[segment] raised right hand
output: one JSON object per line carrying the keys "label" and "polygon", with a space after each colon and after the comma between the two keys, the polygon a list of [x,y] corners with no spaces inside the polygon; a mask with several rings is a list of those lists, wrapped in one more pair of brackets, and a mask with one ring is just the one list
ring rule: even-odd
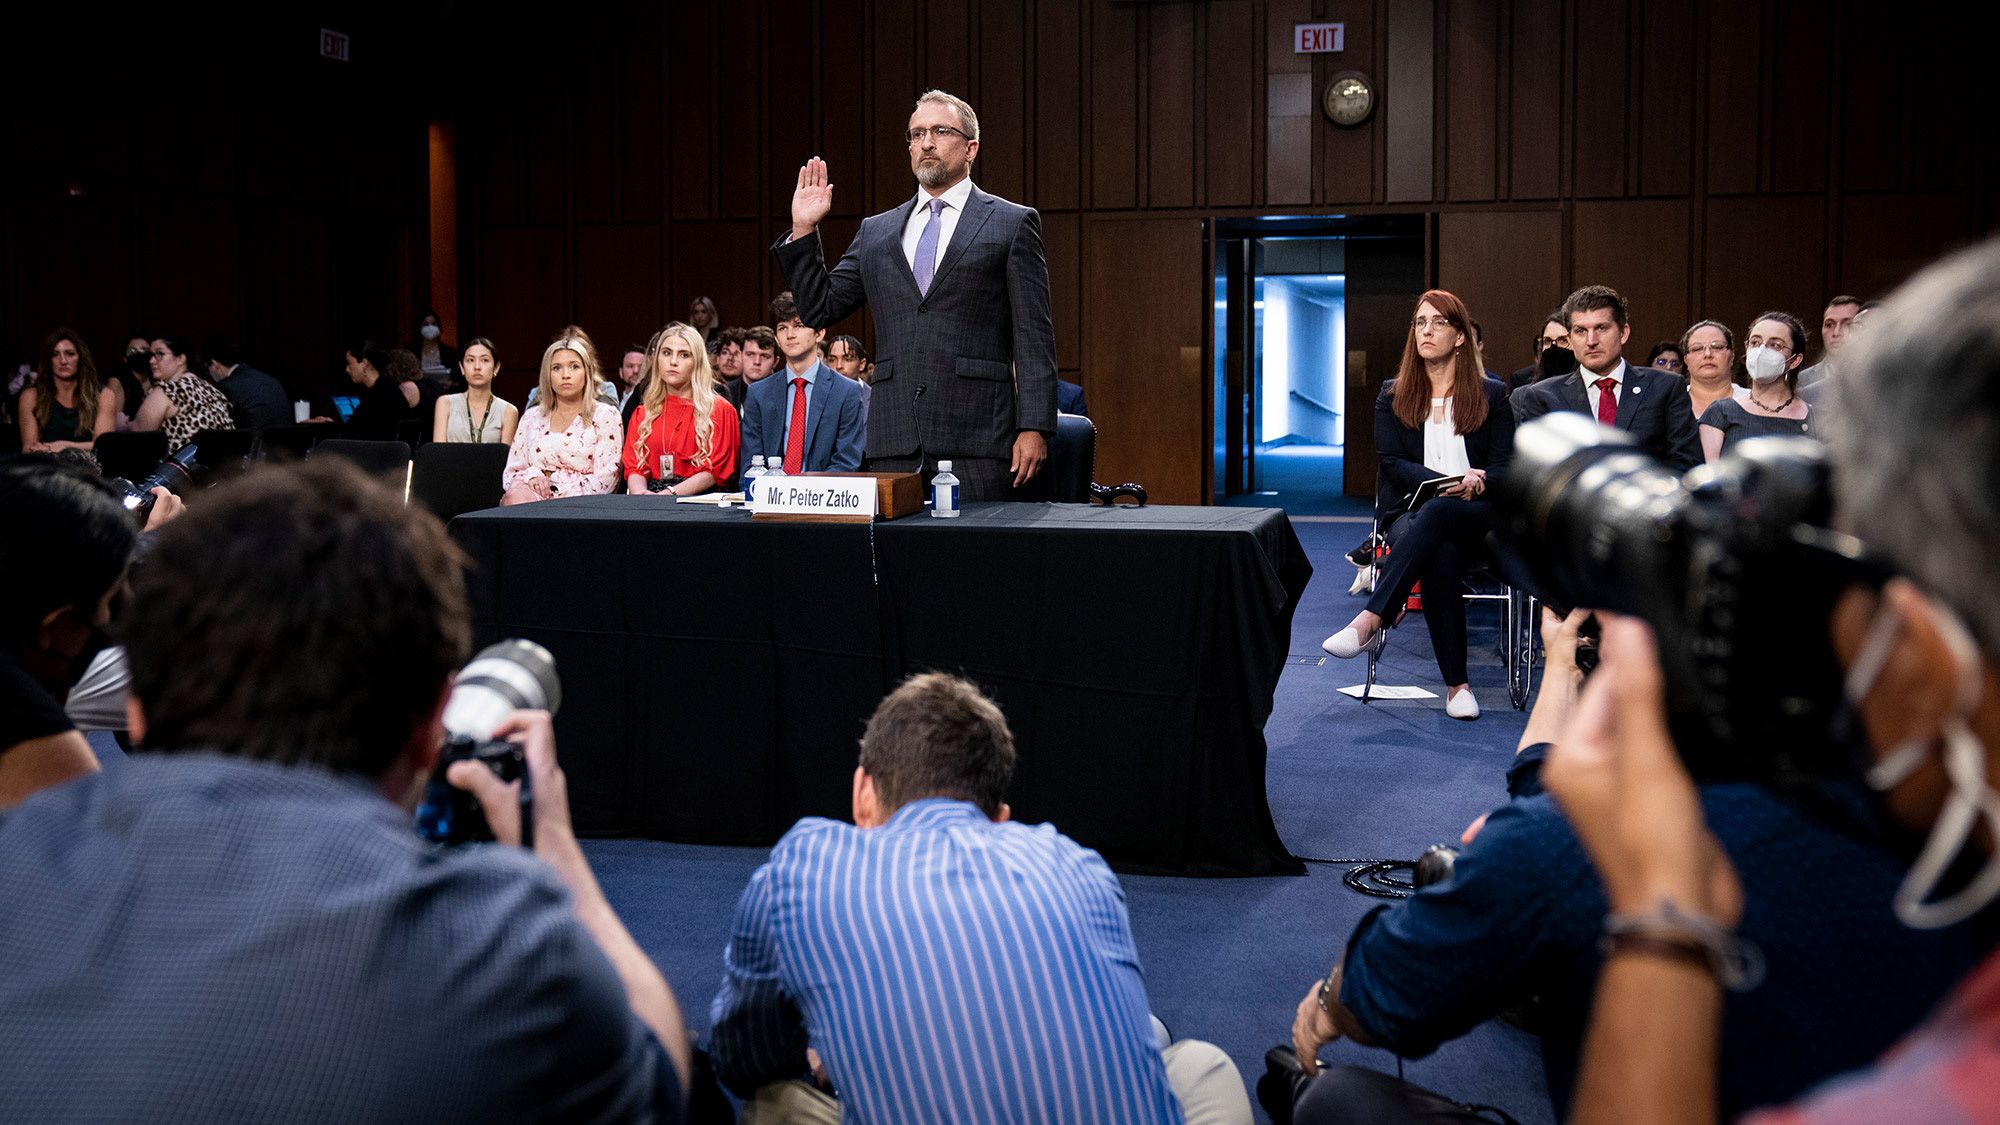
{"label": "raised right hand", "polygon": [[833,187],[828,181],[828,167],[822,159],[815,156],[800,168],[791,207],[794,239],[812,233],[831,210]]}

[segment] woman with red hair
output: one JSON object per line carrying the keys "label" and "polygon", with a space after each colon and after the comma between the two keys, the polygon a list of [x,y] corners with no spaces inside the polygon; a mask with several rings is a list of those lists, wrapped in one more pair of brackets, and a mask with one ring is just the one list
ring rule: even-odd
{"label": "woman with red hair", "polygon": [[[1329,654],[1346,659],[1383,642],[1391,608],[1403,604],[1419,579],[1423,582],[1425,619],[1447,688],[1446,711],[1452,718],[1477,719],[1480,709],[1467,684],[1463,573],[1480,552],[1494,520],[1485,495],[1512,456],[1515,423],[1504,383],[1485,376],[1466,305],[1449,291],[1433,290],[1423,294],[1410,328],[1397,377],[1384,385],[1376,404],[1376,444],[1380,465],[1378,508],[1391,549],[1366,608],[1322,645]],[[1409,506],[1423,482],[1442,477],[1457,478],[1414,509]]]}

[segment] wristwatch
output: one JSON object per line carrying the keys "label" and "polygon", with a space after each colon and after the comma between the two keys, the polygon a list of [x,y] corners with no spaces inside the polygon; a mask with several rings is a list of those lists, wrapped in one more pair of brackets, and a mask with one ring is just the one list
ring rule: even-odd
{"label": "wristwatch", "polygon": [[1342,963],[1336,963],[1320,984],[1317,994],[1317,1003],[1322,1012],[1332,1018],[1331,1004],[1337,1003],[1342,969]]}

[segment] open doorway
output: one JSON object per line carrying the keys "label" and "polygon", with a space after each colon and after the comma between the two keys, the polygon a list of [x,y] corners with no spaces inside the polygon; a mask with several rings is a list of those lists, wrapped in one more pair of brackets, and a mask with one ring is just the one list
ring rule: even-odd
{"label": "open doorway", "polygon": [[[1356,432],[1372,424],[1372,389],[1389,371],[1369,372],[1369,350],[1384,350],[1374,294],[1422,291],[1423,218],[1419,216],[1311,216],[1222,220],[1218,225],[1214,280],[1215,498],[1218,503],[1278,505],[1295,514],[1324,514],[1352,509],[1341,497],[1365,493],[1373,475],[1371,431]],[[1351,443],[1367,462],[1360,477],[1346,464]],[[1400,322],[1391,347],[1401,347]]]}

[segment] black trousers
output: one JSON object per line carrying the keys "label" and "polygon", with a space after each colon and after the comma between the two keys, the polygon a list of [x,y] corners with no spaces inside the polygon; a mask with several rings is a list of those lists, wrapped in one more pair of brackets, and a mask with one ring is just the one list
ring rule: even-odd
{"label": "black trousers", "polygon": [[1488,501],[1438,497],[1393,522],[1385,533],[1391,549],[1367,608],[1382,618],[1385,628],[1392,623],[1392,607],[1402,604],[1418,581],[1423,583],[1424,615],[1440,670],[1447,685],[1467,682],[1463,576],[1472,563],[1485,556],[1485,540],[1495,522]]}
{"label": "black trousers", "polygon": [[[966,503],[1009,500],[1012,493],[1012,476],[1009,459],[996,458],[952,457],[954,475],[960,479],[960,502]],[[922,474],[925,490],[929,490],[931,478],[937,473],[937,459],[924,454],[918,457],[888,458],[871,458],[864,461],[863,470],[873,472],[918,472]]]}

